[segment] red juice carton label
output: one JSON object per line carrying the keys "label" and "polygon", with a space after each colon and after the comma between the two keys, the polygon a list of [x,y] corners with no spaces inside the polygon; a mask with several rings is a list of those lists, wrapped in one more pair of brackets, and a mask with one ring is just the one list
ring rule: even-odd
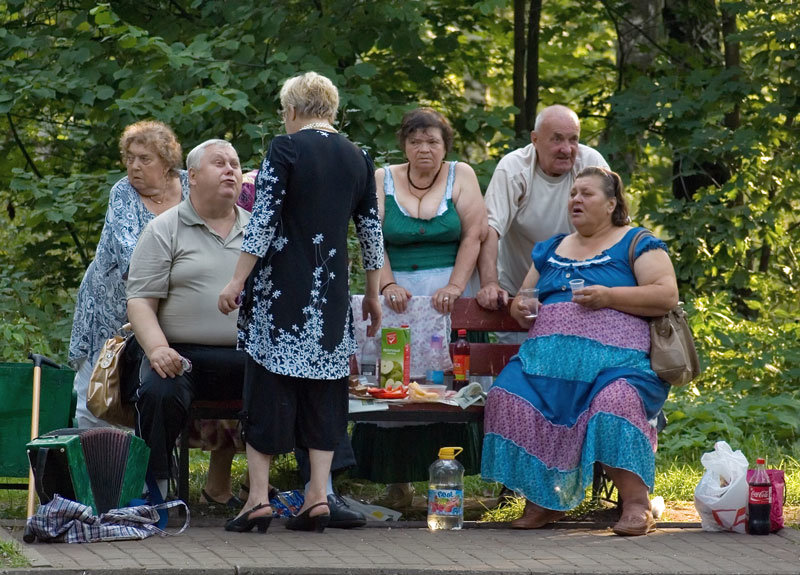
{"label": "red juice carton label", "polygon": [[410,363],[411,331],[409,327],[388,327],[382,328],[381,341],[380,386],[385,387],[400,383],[407,386],[410,378]]}

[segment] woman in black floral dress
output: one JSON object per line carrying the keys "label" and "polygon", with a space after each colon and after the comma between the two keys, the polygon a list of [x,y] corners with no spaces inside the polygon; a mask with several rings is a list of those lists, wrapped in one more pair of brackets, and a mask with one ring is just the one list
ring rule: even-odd
{"label": "woman in black floral dress", "polygon": [[329,518],[326,487],[333,451],[347,424],[349,358],[356,350],[349,301],[347,239],[349,219],[354,219],[368,278],[363,308],[364,319],[371,318],[370,336],[378,332],[381,315],[378,286],[383,257],[383,244],[371,158],[332,127],[338,105],[338,92],[329,79],[312,72],[286,80],[280,95],[287,135],[274,137],[256,180],[256,201],[233,279],[220,294],[219,307],[224,314],[237,309],[239,294],[245,292],[239,315],[239,346],[248,353],[244,391],[243,424],[250,475],[250,493],[243,512],[225,526],[232,531],[266,530],[272,515],[267,493],[271,456],[291,451],[297,445],[309,448],[311,480],[301,512],[286,525],[291,529],[323,531]]}

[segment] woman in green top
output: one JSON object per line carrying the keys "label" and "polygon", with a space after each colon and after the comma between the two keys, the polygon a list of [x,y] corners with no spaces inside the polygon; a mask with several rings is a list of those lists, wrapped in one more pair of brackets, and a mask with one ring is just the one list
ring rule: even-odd
{"label": "woman in green top", "polygon": [[406,113],[397,136],[407,158],[407,163],[376,170],[375,175],[386,250],[385,264],[381,272],[381,292],[387,304],[396,312],[403,312],[409,298],[415,295],[432,296],[432,305],[441,313],[450,313],[457,297],[474,295],[477,290],[476,264],[481,242],[487,231],[487,216],[476,175],[469,164],[443,161],[452,144],[453,130],[443,115],[429,108],[421,108]]}
{"label": "woman in green top", "polygon": [[[453,130],[443,115],[429,108],[420,108],[406,113],[397,136],[409,162],[376,170],[375,174],[379,208],[385,244],[384,265],[381,271],[381,290],[385,304],[398,313],[404,312],[411,296],[431,296],[433,306],[439,313],[449,313],[460,296],[474,296],[480,288],[475,269],[481,242],[488,228],[487,217],[477,178],[472,168],[464,163],[443,161],[453,141]],[[407,482],[428,480],[427,470],[442,445],[458,445],[466,448],[460,459],[469,473],[478,473],[480,466],[481,431],[476,426],[440,424],[357,424],[352,441],[358,465],[353,475],[390,485],[382,504],[401,508],[410,504],[413,492]]]}

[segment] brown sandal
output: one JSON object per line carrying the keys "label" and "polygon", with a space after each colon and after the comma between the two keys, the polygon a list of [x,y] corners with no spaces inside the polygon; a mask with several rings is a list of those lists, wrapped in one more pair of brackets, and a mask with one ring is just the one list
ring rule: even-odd
{"label": "brown sandal", "polygon": [[612,529],[615,534],[625,536],[641,536],[656,530],[656,523],[649,509],[645,509],[643,514],[637,514],[631,513],[626,515],[623,511],[623,515],[618,522],[614,525]]}
{"label": "brown sandal", "polygon": [[549,524],[557,521],[564,517],[566,513],[562,511],[544,508],[526,500],[526,505],[523,514],[520,518],[513,520],[510,525],[514,529],[537,529]]}

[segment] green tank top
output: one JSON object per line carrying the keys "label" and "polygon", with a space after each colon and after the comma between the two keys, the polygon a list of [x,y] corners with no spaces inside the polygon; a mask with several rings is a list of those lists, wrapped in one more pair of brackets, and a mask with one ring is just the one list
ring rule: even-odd
{"label": "green tank top", "polygon": [[450,162],[445,192],[436,216],[428,220],[411,217],[397,202],[394,196],[394,184],[389,166],[385,169],[384,186],[385,197],[383,231],[385,245],[393,270],[402,271],[415,271],[454,266],[459,246],[461,233],[461,223],[452,200],[452,191],[455,175],[456,162]]}

